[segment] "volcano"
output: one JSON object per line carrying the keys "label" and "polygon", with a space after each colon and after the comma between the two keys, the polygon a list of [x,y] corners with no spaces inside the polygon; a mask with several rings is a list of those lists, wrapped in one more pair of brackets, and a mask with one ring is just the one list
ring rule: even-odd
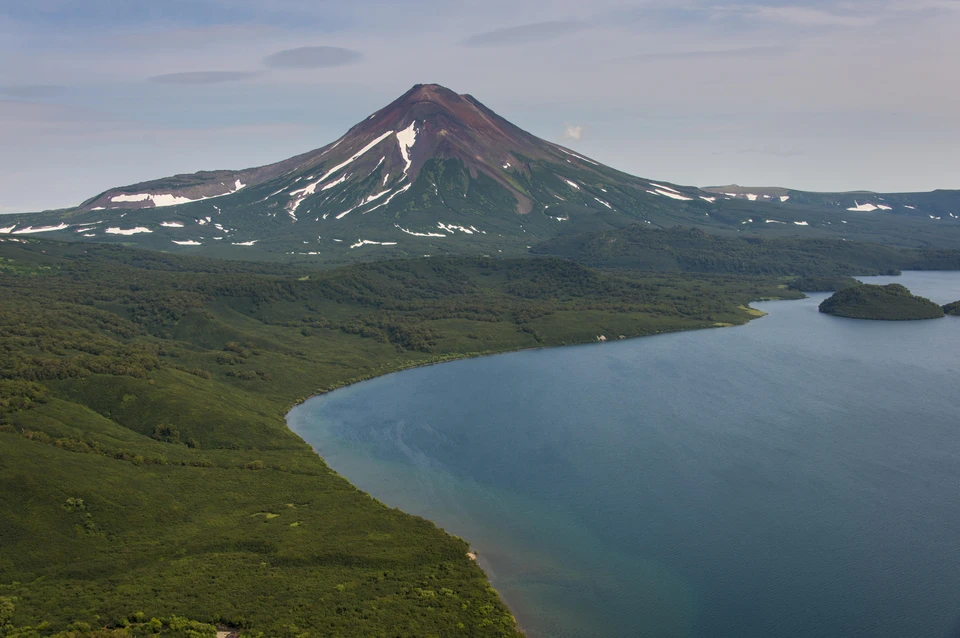
{"label": "volcano", "polygon": [[[10,236],[35,234],[86,241],[120,241],[152,248],[222,256],[273,258],[305,256],[339,261],[382,256],[394,257],[449,253],[500,255],[524,253],[535,243],[566,233],[604,230],[636,224],[665,228],[679,224],[698,226],[712,232],[818,236],[870,234],[878,218],[885,233],[905,219],[911,235],[928,231],[918,221],[955,219],[947,209],[959,200],[953,191],[885,197],[870,193],[812,194],[787,189],[699,188],[635,177],[520,129],[469,95],[461,95],[436,84],[418,85],[359,123],[329,145],[274,164],[236,171],[222,170],[180,175],[108,190],[65,212],[10,216],[0,232]],[[960,241],[960,222],[949,233],[952,241]],[[943,237],[943,228],[930,228],[929,236]]]}

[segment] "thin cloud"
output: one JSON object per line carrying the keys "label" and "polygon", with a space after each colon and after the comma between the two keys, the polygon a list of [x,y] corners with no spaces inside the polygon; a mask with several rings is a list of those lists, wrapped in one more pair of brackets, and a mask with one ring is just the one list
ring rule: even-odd
{"label": "thin cloud", "polygon": [[766,57],[781,55],[787,52],[789,48],[782,46],[758,46],[732,49],[714,50],[702,50],[667,52],[658,52],[641,54],[630,56],[625,59],[638,61],[653,60],[685,60],[708,59],[722,59],[759,56]]}
{"label": "thin cloud", "polygon": [[193,85],[204,85],[217,84],[242,80],[251,78],[257,76],[257,72],[204,71],[197,71],[195,72],[185,72],[175,73],[153,76],[148,79],[151,83],[164,84]]}
{"label": "thin cloud", "polygon": [[573,125],[568,123],[565,124],[564,139],[571,140],[581,140],[585,129],[581,126]]}
{"label": "thin cloud", "polygon": [[361,52],[339,47],[319,46],[303,47],[285,50],[267,56],[263,61],[266,66],[273,68],[293,68],[297,69],[334,67],[349,64],[360,60],[362,56]]}
{"label": "thin cloud", "polygon": [[548,40],[571,34],[585,28],[585,23],[570,21],[547,21],[497,29],[473,35],[461,41],[461,45],[471,47],[500,46],[515,45]]}
{"label": "thin cloud", "polygon": [[14,85],[10,86],[0,86],[0,96],[31,99],[53,97],[62,93],[66,87],[55,85]]}
{"label": "thin cloud", "polygon": [[873,11],[872,7],[857,5],[856,10],[838,12],[811,7],[789,6],[771,6],[757,5],[751,6],[736,5],[725,7],[720,7],[716,10],[721,14],[733,15],[766,22],[777,22],[802,27],[862,27],[876,24],[880,18],[880,14]]}

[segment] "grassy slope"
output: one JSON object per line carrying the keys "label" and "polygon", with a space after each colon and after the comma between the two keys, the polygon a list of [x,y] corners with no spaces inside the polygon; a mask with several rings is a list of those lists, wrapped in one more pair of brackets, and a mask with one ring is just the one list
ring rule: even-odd
{"label": "grassy slope", "polygon": [[176,257],[111,247],[32,241],[0,245],[0,529],[0,627],[47,624],[42,635],[65,629],[70,622],[115,626],[134,613],[231,624],[270,636],[516,635],[514,621],[475,563],[465,556],[469,545],[425,522],[377,502],[334,473],[285,425],[284,415],[296,401],[355,380],[446,358],[531,347],[746,322],[751,314],[739,306],[755,298],[798,295],[754,277],[650,275],[638,278],[600,274],[560,260],[435,259],[360,266],[324,272]]}

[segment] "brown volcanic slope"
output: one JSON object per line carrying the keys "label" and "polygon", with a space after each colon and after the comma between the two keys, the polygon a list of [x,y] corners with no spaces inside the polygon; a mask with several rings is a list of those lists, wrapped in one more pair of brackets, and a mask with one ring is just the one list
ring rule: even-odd
{"label": "brown volcanic slope", "polygon": [[679,224],[699,226],[715,232],[816,237],[838,236],[881,241],[902,232],[912,245],[960,244],[960,205],[955,219],[947,209],[958,198],[951,192],[875,197],[877,207],[868,213],[847,209],[865,204],[856,194],[821,195],[788,190],[750,194],[714,192],[631,176],[521,130],[473,98],[434,84],[419,85],[356,125],[332,144],[274,164],[236,171],[198,172],[112,189],[94,197],[72,211],[6,217],[0,235],[30,235],[86,241],[118,241],[152,248],[221,256],[280,259],[317,258],[330,261],[451,253],[520,255],[536,243],[568,232],[606,230],[636,223],[663,228]]}
{"label": "brown volcanic slope", "polygon": [[[575,156],[518,128],[486,107],[470,95],[459,95],[439,84],[415,85],[401,97],[350,129],[342,138],[327,146],[275,164],[237,171],[216,171],[176,176],[109,190],[83,203],[80,210],[121,208],[135,209],[156,207],[156,202],[144,194],[166,195],[170,197],[196,200],[232,194],[243,188],[260,185],[280,176],[328,168],[350,158],[373,142],[378,143],[367,151],[372,158],[382,151],[385,171],[415,180],[425,162],[431,159],[460,161],[467,167],[474,179],[482,172],[509,191],[517,199],[516,212],[523,214],[531,212],[532,200],[504,177],[504,165],[509,164],[524,172],[518,154],[531,158],[560,162]],[[396,134],[412,130],[414,142],[408,153],[411,164],[407,167],[401,144],[384,135],[389,132]]]}

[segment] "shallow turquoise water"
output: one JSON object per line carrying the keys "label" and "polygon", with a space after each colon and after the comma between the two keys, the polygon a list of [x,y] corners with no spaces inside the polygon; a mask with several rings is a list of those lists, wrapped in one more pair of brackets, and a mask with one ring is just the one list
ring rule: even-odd
{"label": "shallow turquoise water", "polygon": [[[287,421],[340,473],[384,502],[426,517],[474,543],[484,566],[530,636],[955,636],[960,622],[960,318],[898,323],[858,321],[820,315],[816,307],[826,294],[806,300],[754,304],[770,314],[743,327],[672,334],[613,343],[514,353],[411,370],[366,382],[310,400],[290,413]],[[871,278],[880,282],[896,281],[943,304],[960,298],[960,273],[906,273],[900,278]]]}

